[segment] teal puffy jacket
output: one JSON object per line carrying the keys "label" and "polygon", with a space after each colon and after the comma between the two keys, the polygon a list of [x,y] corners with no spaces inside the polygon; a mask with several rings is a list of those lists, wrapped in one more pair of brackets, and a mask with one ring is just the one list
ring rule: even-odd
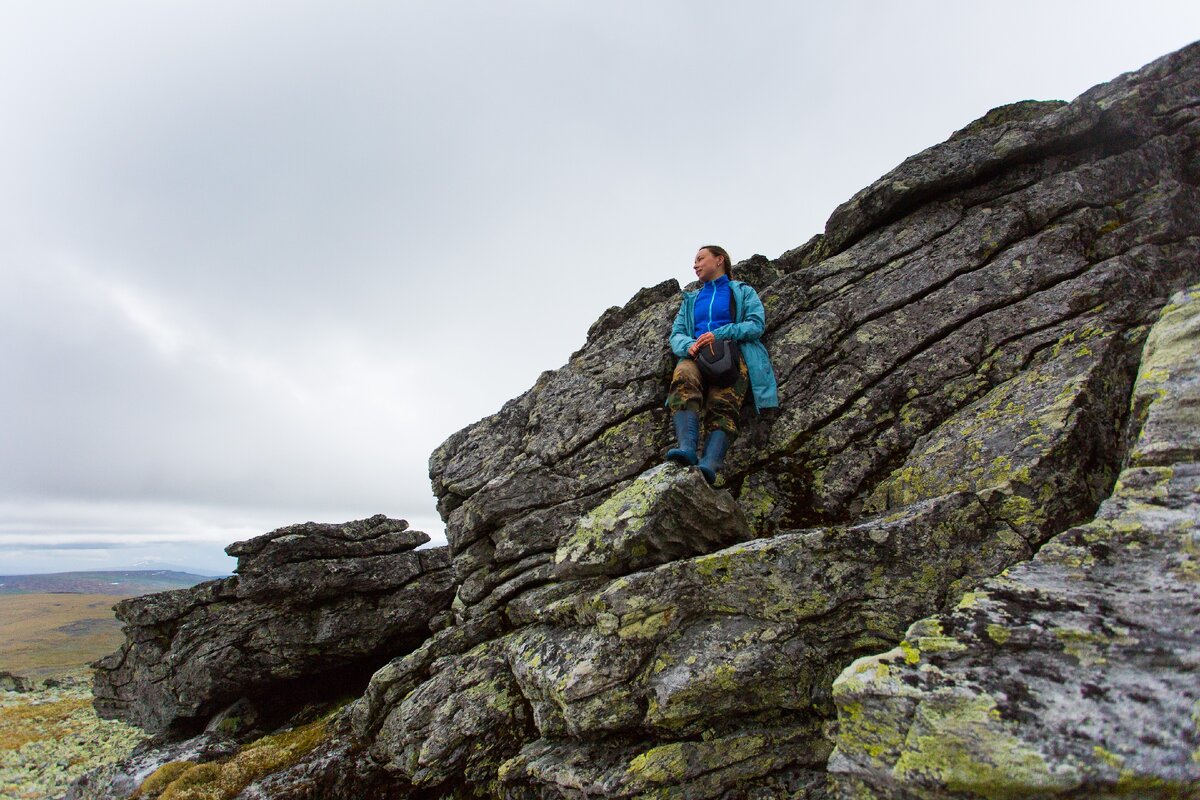
{"label": "teal puffy jacket", "polygon": [[[737,320],[712,331],[717,340],[737,340],[745,362],[757,411],[779,406],[776,380],[767,350],[760,340],[765,328],[765,310],[756,292],[751,286],[739,281],[730,281],[730,288],[736,295],[735,300]],[[683,292],[683,301],[672,328],[669,341],[672,352],[679,358],[687,357],[689,348],[696,340],[694,333],[694,307],[699,291]]]}

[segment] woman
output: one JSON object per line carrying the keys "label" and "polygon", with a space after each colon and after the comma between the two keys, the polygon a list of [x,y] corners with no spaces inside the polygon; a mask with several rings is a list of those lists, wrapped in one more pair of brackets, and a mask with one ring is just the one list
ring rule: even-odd
{"label": "woman", "polygon": [[[698,291],[685,293],[669,339],[672,351],[680,359],[675,369],[666,405],[671,409],[678,446],[668,451],[666,459],[687,466],[698,466],[707,481],[713,485],[728,447],[738,436],[737,424],[743,399],[748,387],[752,390],[757,411],[778,406],[776,381],[768,354],[760,339],[765,329],[765,312],[757,293],[749,285],[732,279],[731,261],[727,252],[719,246],[705,245],[696,253],[694,270],[702,285]],[[718,340],[737,341],[741,355],[738,376],[731,387],[708,386],[695,360],[698,350]],[[701,409],[705,412],[706,434],[703,455],[697,456]]]}

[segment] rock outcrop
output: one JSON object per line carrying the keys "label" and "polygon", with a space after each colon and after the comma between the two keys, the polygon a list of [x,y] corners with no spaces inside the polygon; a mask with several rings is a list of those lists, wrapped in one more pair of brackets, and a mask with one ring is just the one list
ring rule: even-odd
{"label": "rock outcrop", "polygon": [[1114,490],[1092,521],[1053,537],[1033,558],[982,584],[948,614],[915,622],[897,649],[856,662],[833,684],[838,713],[837,749],[829,765],[847,797],[926,798],[1025,796],[1038,792],[1082,799],[1102,796],[1195,797],[1200,790],[1200,410],[1200,286],[1174,297],[1150,335],[1133,399],[1138,435]]}
{"label": "rock outcrop", "polygon": [[1194,46],[1064,104],[1025,105],[1012,114],[995,113],[903,164],[834,212],[825,235],[771,263],[757,258],[734,271],[757,272],[784,409],[773,419],[747,417],[723,484],[756,539],[664,564],[621,534],[601,557],[577,545],[588,521],[611,515],[611,505],[651,479],[669,433],[661,405],[672,358],[660,342],[678,302],[675,284],[655,286],[599,319],[580,352],[494,416],[453,436],[430,460],[460,584],[454,608],[461,641],[449,649],[443,637],[380,672],[354,711],[355,730],[377,761],[419,786],[500,785],[513,795],[633,797],[653,790],[705,798],[800,784],[824,769],[830,748],[821,726],[833,717],[832,680],[856,658],[894,646],[912,621],[951,607],[976,584],[1028,559],[1061,530],[1088,521],[1109,494],[1129,444],[1131,390],[1149,327],[1169,295],[1199,277],[1200,207],[1196,148],[1200,135],[1200,47]]}
{"label": "rock outcrop", "polygon": [[391,657],[410,650],[428,637],[431,618],[447,609],[454,583],[446,548],[414,549],[430,540],[427,534],[409,529],[407,522],[380,516],[340,525],[310,523],[286,527],[225,549],[238,559],[237,575],[184,589],[125,600],[116,605],[117,617],[125,624],[127,640],[120,650],[95,664],[95,705],[102,716],[123,719],[149,731],[186,730],[201,726],[239,700],[238,715],[270,716],[296,709],[306,701],[345,694]]}
{"label": "rock outcrop", "polygon": [[[761,292],[783,409],[759,418],[748,407],[718,488],[661,459],[671,436],[663,402],[673,360],[663,340],[680,301],[675,281],[647,288],[596,321],[580,351],[494,415],[451,436],[429,459],[455,577],[451,613],[437,618],[433,635],[380,668],[312,756],[265,780],[283,797],[339,797],[365,791],[419,797],[628,798],[1189,796],[1199,778],[1196,690],[1200,627],[1196,566],[1196,290],[1168,298],[1200,281],[1200,47],[1198,43],[1064,103],[1022,103],[996,110],[894,169],[834,212],[823,235],[773,261],[757,255],[734,269]],[[146,686],[171,685],[167,715],[123,708],[158,724],[207,714],[191,689],[210,673],[178,684],[159,674]],[[247,566],[244,614],[307,579]],[[302,603],[329,602],[392,577],[339,574],[336,592],[298,595]],[[126,671],[147,670],[158,635],[148,610],[143,650],[125,650]],[[327,766],[338,752],[347,765],[340,775],[370,774],[370,790],[348,788]],[[289,560],[293,546],[281,536],[260,552]],[[287,673],[286,659],[259,661],[260,672]]]}
{"label": "rock outcrop", "polygon": [[0,671],[0,691],[23,692],[28,692],[33,690],[34,686],[33,682],[28,678],[13,673],[8,671]]}

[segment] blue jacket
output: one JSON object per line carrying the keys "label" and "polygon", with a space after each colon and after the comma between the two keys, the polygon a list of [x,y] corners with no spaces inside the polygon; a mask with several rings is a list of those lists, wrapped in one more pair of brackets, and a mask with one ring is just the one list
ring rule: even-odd
{"label": "blue jacket", "polygon": [[[763,305],[754,289],[741,281],[730,281],[730,288],[736,295],[736,307],[737,321],[720,327],[712,332],[717,340],[737,340],[746,366],[757,411],[778,406],[777,384],[768,354],[760,339],[765,329],[765,313]],[[683,293],[683,301],[672,328],[669,341],[672,352],[679,358],[687,357],[689,348],[696,340],[694,329],[694,309],[698,291]]]}

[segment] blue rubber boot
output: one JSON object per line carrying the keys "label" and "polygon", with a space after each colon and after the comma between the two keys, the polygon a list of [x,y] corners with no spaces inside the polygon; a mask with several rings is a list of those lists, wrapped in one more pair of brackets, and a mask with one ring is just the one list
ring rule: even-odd
{"label": "blue rubber boot", "polygon": [[694,466],[698,463],[697,448],[699,433],[699,415],[696,411],[685,410],[674,413],[673,418],[678,447],[670,449],[666,455],[666,460],[675,462],[683,466]]}
{"label": "blue rubber boot", "polygon": [[717,473],[721,468],[724,457],[730,443],[730,439],[725,431],[717,429],[709,433],[706,440],[704,454],[699,463],[699,468],[709,485],[715,484]]}

